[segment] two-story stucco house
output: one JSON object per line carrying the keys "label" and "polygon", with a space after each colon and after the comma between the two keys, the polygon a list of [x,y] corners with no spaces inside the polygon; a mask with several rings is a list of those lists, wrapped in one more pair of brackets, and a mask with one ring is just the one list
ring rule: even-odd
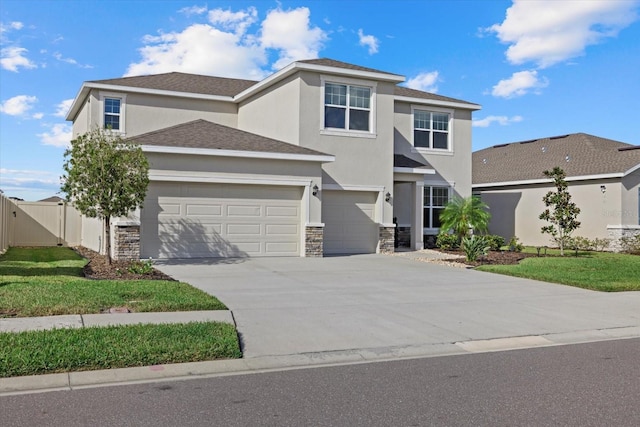
{"label": "two-story stucco house", "polygon": [[317,256],[340,253],[369,253],[393,251],[395,238],[410,248],[423,248],[424,236],[437,235],[439,211],[452,195],[471,195],[471,115],[481,107],[473,103],[397,86],[405,80],[404,76],[327,59],[297,61],[259,82],[180,73],[171,73],[84,82],[66,118],[72,121],[74,137],[96,126],[108,127],[141,145],[150,162],[150,184],[144,206],[127,225],[140,226],[140,256],[145,258],[273,256]]}

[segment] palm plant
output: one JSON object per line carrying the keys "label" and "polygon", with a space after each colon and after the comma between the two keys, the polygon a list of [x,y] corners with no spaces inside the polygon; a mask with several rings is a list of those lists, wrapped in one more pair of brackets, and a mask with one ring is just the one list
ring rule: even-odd
{"label": "palm plant", "polygon": [[491,215],[487,211],[489,207],[476,196],[471,196],[466,198],[456,197],[449,201],[440,215],[441,226],[441,230],[445,231],[452,230],[458,236],[459,242],[464,237],[468,235],[470,228],[482,232],[486,232]]}

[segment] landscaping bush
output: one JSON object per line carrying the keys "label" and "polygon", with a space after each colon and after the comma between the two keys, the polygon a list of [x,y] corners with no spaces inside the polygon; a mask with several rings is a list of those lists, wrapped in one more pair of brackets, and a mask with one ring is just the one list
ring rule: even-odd
{"label": "landscaping bush", "polygon": [[490,248],[486,240],[483,236],[477,236],[473,235],[470,237],[464,237],[462,240],[462,249],[464,252],[466,257],[466,261],[472,262],[476,261],[479,256],[486,256]]}
{"label": "landscaping bush", "polygon": [[580,236],[569,238],[568,243],[568,247],[569,247],[577,251],[580,250],[590,251],[594,250],[595,246],[594,242],[587,238]]}
{"label": "landscaping bush", "polygon": [[518,238],[516,236],[512,236],[508,244],[510,253],[511,252],[520,252],[524,249],[524,245],[520,243]]}
{"label": "landscaping bush", "polygon": [[602,252],[609,248],[610,242],[611,244],[611,239],[607,238],[596,238],[593,240],[594,250],[597,251]]}
{"label": "landscaping bush", "polygon": [[501,247],[505,245],[505,240],[502,236],[496,235],[487,235],[483,237],[491,250],[494,251],[499,251]]}
{"label": "landscaping bush", "polygon": [[627,253],[640,255],[640,234],[636,234],[635,236],[625,236],[620,238],[619,241],[623,251]]}
{"label": "landscaping bush", "polygon": [[446,250],[454,250],[459,247],[459,243],[458,236],[452,234],[444,233],[440,233],[437,237],[436,241],[436,245],[439,249]]}

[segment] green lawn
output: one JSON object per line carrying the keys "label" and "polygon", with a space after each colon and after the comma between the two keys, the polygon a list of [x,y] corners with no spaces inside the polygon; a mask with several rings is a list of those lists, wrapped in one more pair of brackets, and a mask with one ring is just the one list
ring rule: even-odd
{"label": "green lawn", "polygon": [[[236,331],[233,325],[216,322],[193,322],[185,324],[137,325],[32,331],[17,333],[0,333],[0,377],[5,377],[97,369],[103,369],[210,360],[224,358],[237,358],[242,356]],[[226,308],[219,300],[185,283],[154,280],[94,280],[82,278],[82,269],[87,261],[69,248],[55,247],[51,248],[10,248],[0,259],[0,317],[28,317],[50,315],[98,313],[103,309],[126,306],[133,311],[142,312],[213,310]]]}
{"label": "green lawn", "polygon": [[82,277],[82,268],[87,262],[71,249],[58,247],[52,248],[10,248],[0,259],[0,317],[14,316],[27,317],[53,315],[98,313],[102,310],[114,307],[127,307],[134,312],[153,312],[227,309],[224,305],[214,297],[185,283],[171,281],[149,280],[93,280]]}
{"label": "green lawn", "polygon": [[0,377],[7,377],[65,372],[143,366],[241,357],[235,328],[229,324],[213,322],[193,322],[184,324],[138,325],[84,328],[80,329],[58,329],[47,331],[33,331],[17,333],[0,333]]}
{"label": "green lawn", "polygon": [[[526,258],[516,265],[488,265],[477,267],[478,270],[568,285],[589,289],[608,292],[640,290],[640,256],[634,255],[599,252],[579,252],[577,257],[573,251],[567,251],[564,257],[554,256]],[[556,251],[548,250],[547,254],[556,256]],[[535,249],[527,249],[528,252],[537,253]]]}

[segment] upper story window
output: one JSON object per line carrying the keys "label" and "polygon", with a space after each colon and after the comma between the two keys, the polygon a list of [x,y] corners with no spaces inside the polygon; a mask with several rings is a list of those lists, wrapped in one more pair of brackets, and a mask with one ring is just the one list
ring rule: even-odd
{"label": "upper story window", "polygon": [[355,131],[372,133],[374,128],[372,111],[373,109],[373,97],[374,91],[372,87],[363,86],[355,84],[346,84],[327,82],[324,85],[324,129],[335,130]]}
{"label": "upper story window", "polygon": [[121,104],[121,100],[117,98],[104,98],[104,127],[109,129],[116,130],[120,130],[120,122]]}
{"label": "upper story window", "polygon": [[447,112],[429,111],[425,110],[413,109],[414,125],[414,147],[419,148],[435,149],[440,150],[451,150],[450,137],[450,122],[451,114]]}
{"label": "upper story window", "polygon": [[103,107],[102,116],[102,127],[104,128],[123,133],[125,132],[125,115],[124,113],[126,101],[126,95],[122,94],[110,93],[101,92],[100,95]]}

